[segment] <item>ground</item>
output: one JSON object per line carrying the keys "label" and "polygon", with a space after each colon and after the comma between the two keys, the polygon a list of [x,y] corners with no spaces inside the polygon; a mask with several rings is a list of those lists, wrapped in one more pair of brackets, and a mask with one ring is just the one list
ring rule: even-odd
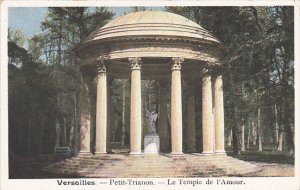
{"label": "ground", "polygon": [[244,152],[239,155],[234,155],[232,154],[232,150],[228,149],[229,155],[230,155],[241,160],[247,161],[251,163],[253,163],[261,167],[262,169],[261,171],[255,174],[255,176],[274,176],[283,177],[294,176],[294,168],[295,158],[292,156],[290,156],[287,150],[281,151],[275,151],[273,147],[274,146],[265,146],[264,148],[263,146],[263,151],[259,152],[255,149],[254,148],[248,149]]}
{"label": "ground", "polygon": [[289,177],[294,176],[294,167],[293,165],[285,164],[267,163],[261,162],[251,162],[249,163],[254,163],[259,166],[262,167],[262,170],[254,175],[255,176],[257,177],[262,176],[269,176],[276,177],[274,176],[285,177]]}
{"label": "ground", "polygon": [[[228,155],[235,158],[260,166],[261,170],[257,172],[244,175],[245,177],[249,176],[253,176],[257,177],[262,176],[279,177],[294,176],[294,158],[286,154],[286,152],[268,151],[258,152],[254,150],[249,150],[245,152],[240,155],[233,155],[229,149],[228,151]],[[50,178],[64,177],[62,176],[50,176],[42,171],[41,168],[50,165],[59,161],[63,159],[63,158],[52,155],[41,155],[28,158],[19,156],[11,153],[10,156],[10,178],[46,178]],[[206,174],[210,177],[205,171],[198,175],[199,176],[205,176]],[[244,177],[243,176],[238,177]]]}

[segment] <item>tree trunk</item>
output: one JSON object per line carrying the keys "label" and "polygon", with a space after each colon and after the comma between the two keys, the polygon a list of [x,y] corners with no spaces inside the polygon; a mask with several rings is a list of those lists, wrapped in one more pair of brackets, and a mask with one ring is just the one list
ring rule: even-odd
{"label": "tree trunk", "polygon": [[239,120],[238,116],[238,112],[237,107],[234,107],[234,111],[235,123],[232,128],[232,132],[233,144],[233,150],[234,154],[240,154],[239,147],[239,143],[238,128],[239,123],[238,118]]}
{"label": "tree trunk", "polygon": [[252,138],[253,142],[252,140],[253,146],[256,146],[257,137],[257,133],[256,126],[255,118],[253,117],[251,122],[252,124]]}
{"label": "tree trunk", "polygon": [[240,136],[241,142],[241,151],[245,151],[245,128],[244,119],[242,119],[241,134],[241,138]]}
{"label": "tree trunk", "polygon": [[75,149],[78,150],[80,149],[80,132],[79,134],[80,128],[80,119],[78,117],[80,116],[79,111],[80,110],[79,107],[78,101],[79,95],[78,97],[79,93],[80,92],[76,93],[76,92],[75,90],[73,95],[74,103],[74,135],[73,139],[74,139],[72,143],[73,143]]}
{"label": "tree trunk", "polygon": [[[289,75],[290,77],[289,70],[290,60],[294,52],[293,46],[292,46],[287,43],[283,43],[282,49],[281,54],[282,52],[283,62],[282,75],[282,79],[281,83],[283,87],[281,92],[283,96],[283,103],[282,107],[283,111],[283,121],[285,134],[286,136],[287,146],[289,153],[289,154],[293,155],[294,153],[294,135],[290,124],[291,114],[289,108],[288,95],[287,91],[289,90]],[[291,18],[291,10],[287,7],[282,7],[282,21],[283,27],[289,27],[289,23]]]}
{"label": "tree trunk", "polygon": [[71,122],[70,128],[69,131],[69,144],[68,145],[69,147],[73,147],[74,143],[73,145],[74,141],[74,132],[75,124],[74,117]]}
{"label": "tree trunk", "polygon": [[[62,132],[63,136],[62,134],[62,146],[67,146],[67,129],[66,122],[66,118],[64,115],[63,118]],[[64,114],[65,112],[65,96],[63,93],[62,98],[62,108],[61,108]]]}
{"label": "tree trunk", "polygon": [[248,120],[248,127],[247,142],[247,148],[251,148],[250,147],[251,134],[252,126],[251,120],[249,117]]}
{"label": "tree trunk", "polygon": [[60,114],[62,110],[61,109],[61,101],[59,87],[60,89],[60,76],[59,71],[62,59],[62,48],[61,50],[62,42],[62,35],[61,37],[62,29],[62,21],[60,18],[59,29],[57,47],[58,47],[57,54],[57,61],[54,68],[55,70],[56,87],[57,95],[57,110],[59,114],[57,115],[56,122],[56,139],[57,137],[56,143],[56,147],[62,146],[61,145],[61,129]]}
{"label": "tree trunk", "polygon": [[284,132],[282,131],[280,131],[279,136],[278,146],[277,150],[280,151],[284,150],[283,149],[284,134]]}
{"label": "tree trunk", "polygon": [[277,145],[279,140],[279,131],[278,116],[278,112],[276,104],[275,104],[274,108],[275,118],[275,145]]}
{"label": "tree trunk", "polygon": [[58,119],[56,117],[56,123],[55,121],[56,125],[56,140],[55,147],[59,147],[60,145],[60,127]]}
{"label": "tree trunk", "polygon": [[123,84],[122,91],[123,89],[122,96],[122,139],[121,143],[122,141],[122,146],[126,145],[125,144],[125,117],[126,113],[125,115],[126,109],[126,83],[124,82],[127,82],[123,80]]}
{"label": "tree trunk", "polygon": [[232,129],[230,129],[230,134],[229,132],[227,145],[229,147],[233,146],[232,145]]}
{"label": "tree trunk", "polygon": [[260,108],[258,108],[257,121],[257,135],[258,151],[262,151],[262,136],[261,132],[262,134],[261,125],[261,112]]}
{"label": "tree trunk", "polygon": [[63,142],[62,146],[67,146],[67,134],[66,123],[66,119],[64,116],[63,121]]}
{"label": "tree trunk", "polygon": [[283,103],[284,109],[283,107],[284,115],[283,119],[284,121],[284,129],[286,137],[285,140],[286,140],[287,148],[289,152],[290,155],[293,155],[294,153],[294,138],[293,133],[291,129],[291,127],[289,123],[289,118],[287,108],[288,110],[287,106],[288,106],[286,102]]}

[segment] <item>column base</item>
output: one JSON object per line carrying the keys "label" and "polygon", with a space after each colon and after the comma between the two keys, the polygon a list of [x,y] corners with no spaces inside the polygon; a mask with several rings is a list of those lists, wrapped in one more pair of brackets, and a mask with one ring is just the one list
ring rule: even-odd
{"label": "column base", "polygon": [[140,152],[130,152],[129,155],[132,156],[141,156],[143,154]]}
{"label": "column base", "polygon": [[202,155],[212,155],[216,153],[213,151],[204,151],[203,150]]}
{"label": "column base", "polygon": [[183,152],[171,152],[170,155],[173,156],[183,156]]}
{"label": "column base", "polygon": [[226,152],[223,150],[215,150],[215,154],[222,155],[226,155]]}
{"label": "column base", "polygon": [[107,152],[95,152],[94,156],[100,156],[107,155]]}

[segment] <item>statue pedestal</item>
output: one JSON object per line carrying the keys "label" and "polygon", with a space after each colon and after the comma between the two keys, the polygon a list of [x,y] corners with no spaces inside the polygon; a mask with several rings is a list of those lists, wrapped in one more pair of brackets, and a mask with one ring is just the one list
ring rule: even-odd
{"label": "statue pedestal", "polygon": [[147,154],[157,154],[159,153],[160,141],[159,136],[155,133],[147,133],[144,138],[144,153]]}

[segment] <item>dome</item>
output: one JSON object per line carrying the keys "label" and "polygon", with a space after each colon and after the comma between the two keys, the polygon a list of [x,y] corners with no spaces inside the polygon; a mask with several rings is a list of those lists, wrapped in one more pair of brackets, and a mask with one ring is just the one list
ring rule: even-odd
{"label": "dome", "polygon": [[195,41],[207,41],[215,43],[220,43],[218,39],[213,36],[206,30],[202,27],[196,23],[182,16],[172,13],[160,11],[140,11],[142,12],[137,12],[118,17],[99,29],[94,32],[86,39],[84,43],[88,43],[94,41],[99,41],[108,40],[112,38],[116,39],[120,38],[141,37],[164,37],[170,39],[181,39]]}
{"label": "dome", "polygon": [[137,12],[128,14],[124,16],[119,17],[110,22],[103,27],[104,28],[123,25],[128,24],[136,24],[145,23],[154,24],[152,23],[159,24],[172,24],[183,25],[193,27],[200,27],[199,25],[192,21],[182,16],[173,13],[158,11],[140,11],[142,12]]}
{"label": "dome", "polygon": [[[115,77],[125,76],[125,78],[130,76],[130,69],[128,66],[129,58],[140,58],[143,63],[143,72],[148,73],[142,75],[147,78],[151,77],[155,78],[168,76],[169,72],[169,63],[174,57],[184,59],[183,73],[187,73],[192,75],[197,75],[203,66],[210,65],[219,65],[224,49],[222,43],[208,31],[196,23],[182,16],[172,13],[160,11],[141,11],[124,15],[114,19],[102,27],[97,29],[86,38],[83,42],[76,50],[81,61],[81,68],[96,73],[99,57],[108,60],[110,72],[119,75]],[[191,74],[194,70],[196,74]]]}

